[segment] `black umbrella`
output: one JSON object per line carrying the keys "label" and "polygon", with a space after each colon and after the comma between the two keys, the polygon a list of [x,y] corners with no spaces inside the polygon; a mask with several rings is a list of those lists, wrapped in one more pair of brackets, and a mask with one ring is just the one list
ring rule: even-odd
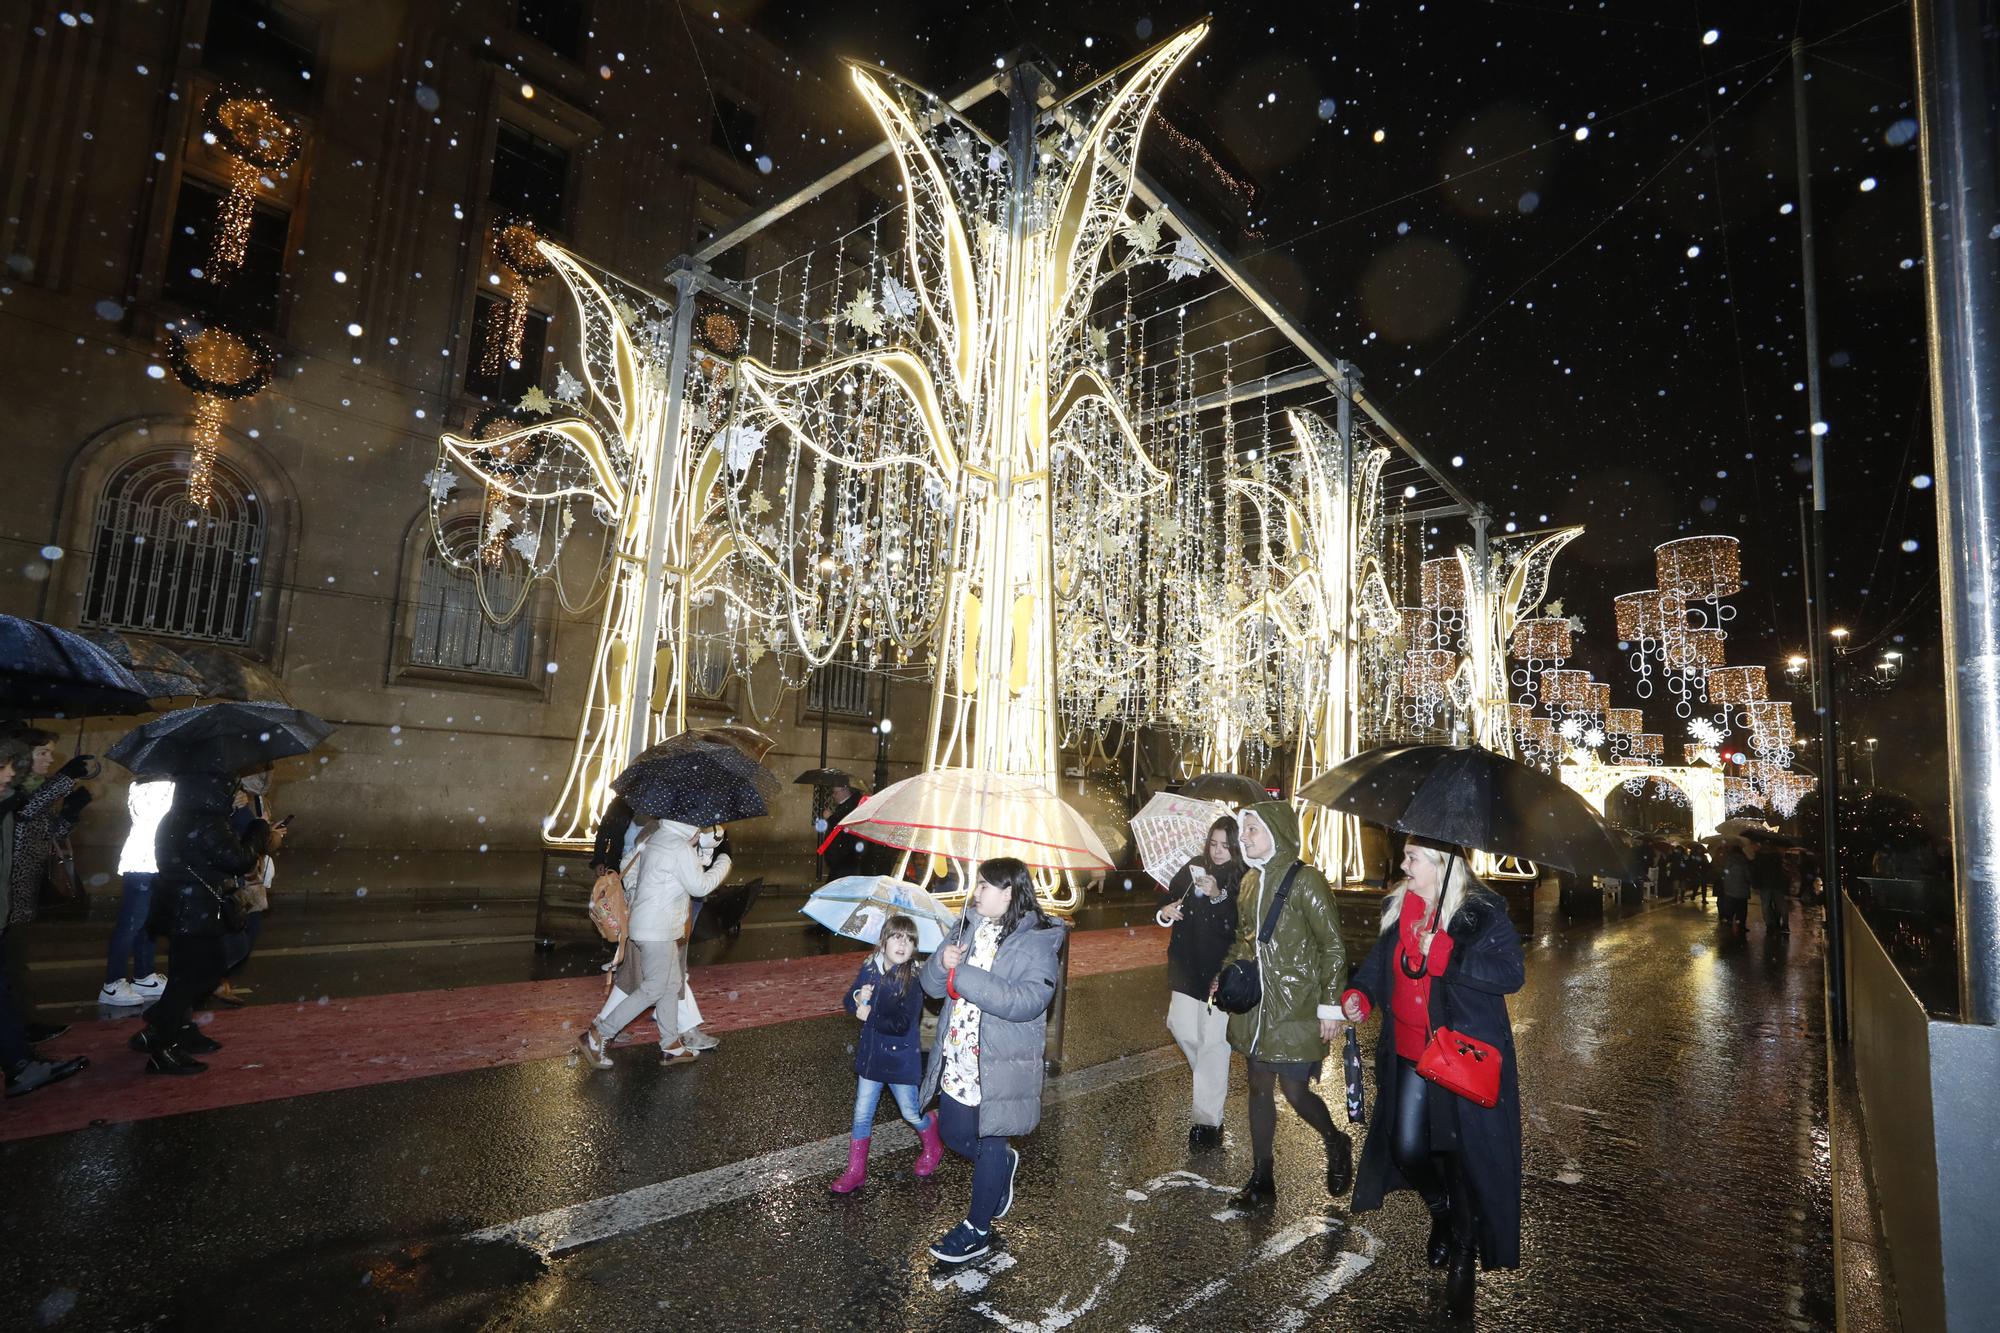
{"label": "black umbrella", "polygon": [[167,776],[182,773],[237,773],[313,749],[331,733],[332,726],[316,716],[280,703],[231,701],[178,709],[133,729],[107,750],[105,755],[138,775]]}
{"label": "black umbrella", "polygon": [[848,772],[834,768],[814,768],[801,773],[794,781],[794,785],[835,786],[856,787],[858,781]]}
{"label": "black umbrella", "polygon": [[1622,877],[1628,873],[1629,856],[1582,796],[1555,778],[1509,758],[1478,747],[1456,748],[1432,745],[1377,749],[1354,757],[1303,786],[1298,795],[1342,812],[1439,842],[1528,859],[1577,873]]}
{"label": "black umbrella", "polygon": [[684,734],[645,750],[610,785],[638,815],[702,827],[765,816],[782,785],[776,775],[730,744],[705,741]]}
{"label": "black umbrella", "polygon": [[0,714],[22,718],[139,713],[147,710],[149,698],[137,678],[102,649],[77,634],[43,622],[0,615]]}
{"label": "black umbrella", "polygon": [[149,699],[203,696],[207,691],[198,669],[181,655],[151,640],[130,638],[112,631],[90,631],[83,636],[104,650],[112,659],[131,672]]}
{"label": "black umbrella", "polygon": [[1246,777],[1234,773],[1216,772],[1197,776],[1184,786],[1181,794],[1197,800],[1219,801],[1240,806],[1245,806],[1273,799],[1264,786]]}

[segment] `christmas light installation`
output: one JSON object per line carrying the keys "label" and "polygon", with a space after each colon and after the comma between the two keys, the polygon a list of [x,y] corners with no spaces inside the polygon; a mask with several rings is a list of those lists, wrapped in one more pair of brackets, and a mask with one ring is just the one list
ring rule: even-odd
{"label": "christmas light installation", "polygon": [[191,329],[176,327],[169,330],[169,363],[178,380],[194,394],[192,444],[189,468],[188,499],[193,508],[206,509],[213,500],[213,464],[220,446],[220,432],[230,402],[250,398],[269,384],[275,366],[270,347],[254,331],[217,320]]}
{"label": "christmas light installation", "polygon": [[297,159],[302,145],[298,128],[277,111],[268,98],[222,88],[211,94],[203,106],[203,137],[228,159],[228,185],[220,204],[208,274],[210,281],[221,283],[241,267],[245,259],[257,192],[264,179],[286,171]]}

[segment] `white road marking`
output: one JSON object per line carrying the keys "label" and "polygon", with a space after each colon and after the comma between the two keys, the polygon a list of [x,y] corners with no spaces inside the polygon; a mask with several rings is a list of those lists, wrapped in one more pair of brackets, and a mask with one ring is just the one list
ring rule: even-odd
{"label": "white road marking", "polygon": [[[843,1169],[847,1161],[849,1134],[843,1133],[708,1170],[549,1210],[468,1233],[469,1240],[517,1243],[547,1257]],[[1086,1068],[1049,1080],[1044,1089],[1044,1106],[1059,1105],[1103,1090],[1186,1067],[1177,1047],[1169,1045]],[[896,1152],[914,1146],[917,1136],[901,1121],[876,1129],[875,1149]]]}
{"label": "white road marking", "polygon": [[1300,1293],[1299,1306],[1281,1309],[1270,1324],[1273,1333],[1294,1333],[1305,1325],[1311,1311],[1347,1287],[1373,1265],[1380,1252],[1380,1242],[1372,1233],[1357,1227],[1354,1232],[1362,1242],[1361,1251],[1343,1250],[1334,1265],[1310,1279]]}
{"label": "white road marking", "polygon": [[973,1310],[1012,1333],[1055,1333],[1068,1327],[1095,1307],[1106,1288],[1114,1283],[1122,1272],[1129,1257],[1128,1248],[1117,1241],[1106,1239],[1100,1243],[1110,1257],[1110,1270],[1078,1305],[1071,1307],[1061,1302],[1047,1308],[1040,1320],[1019,1320],[995,1309],[985,1301],[973,1306]]}
{"label": "white road marking", "polygon": [[1011,1254],[1002,1251],[947,1275],[930,1279],[933,1290],[941,1292],[950,1287],[969,1295],[983,1290],[991,1280],[1013,1267],[1018,1262]]}

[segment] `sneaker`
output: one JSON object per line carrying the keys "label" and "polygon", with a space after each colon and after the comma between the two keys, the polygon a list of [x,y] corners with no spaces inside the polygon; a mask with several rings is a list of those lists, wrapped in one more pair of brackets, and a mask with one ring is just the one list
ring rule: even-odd
{"label": "sneaker", "polygon": [[1009,1147],[1010,1163],[1006,1187],[1000,1203],[993,1216],[997,1219],[1006,1217],[1013,1201],[1015,1180],[1018,1172],[1019,1158],[1018,1150]]}
{"label": "sneaker", "polygon": [[157,999],[164,989],[167,979],[164,974],[155,971],[144,978],[135,980],[128,983],[135,992],[148,999]]}
{"label": "sneaker", "polygon": [[97,995],[96,1001],[100,1006],[123,1007],[134,1007],[146,1005],[149,1001],[148,997],[137,991],[131,982],[121,980],[103,985]]}
{"label": "sneaker", "polygon": [[928,1252],[934,1259],[947,1264],[961,1264],[983,1256],[990,1252],[990,1231],[977,1230],[969,1221],[962,1221],[937,1242],[930,1246]]}
{"label": "sneaker", "polygon": [[663,1066],[673,1066],[692,1062],[698,1058],[698,1052],[684,1045],[671,1048],[663,1048],[659,1062]]}
{"label": "sneaker", "polygon": [[718,1040],[700,1026],[682,1034],[682,1043],[690,1049],[699,1052],[715,1049],[719,1044]]}
{"label": "sneaker", "polygon": [[595,1068],[600,1069],[612,1068],[613,1062],[592,1030],[587,1028],[577,1039],[577,1047],[582,1059]]}
{"label": "sneaker", "polygon": [[9,1097],[21,1096],[72,1076],[88,1065],[88,1059],[80,1056],[58,1061],[28,1059],[7,1072],[5,1095]]}

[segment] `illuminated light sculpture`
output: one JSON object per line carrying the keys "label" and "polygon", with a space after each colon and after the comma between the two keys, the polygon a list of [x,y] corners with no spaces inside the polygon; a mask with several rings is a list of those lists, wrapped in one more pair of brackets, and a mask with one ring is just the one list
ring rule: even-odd
{"label": "illuminated light sculpture", "polygon": [[1608,735],[1616,737],[1628,737],[1640,734],[1643,730],[1643,715],[1641,710],[1624,708],[1607,708],[1604,725]]}
{"label": "illuminated light sculpture", "polygon": [[189,466],[188,501],[196,509],[206,509],[213,500],[213,470],[228,403],[252,397],[270,383],[275,360],[269,347],[255,331],[221,322],[211,322],[190,333],[177,328],[169,330],[169,362],[178,380],[194,394],[192,444]]}
{"label": "illuminated light sculpture", "polygon": [[1816,782],[1813,775],[1785,770],[1779,770],[1766,775],[1762,791],[1771,813],[1782,819],[1788,819],[1794,814],[1800,801],[1815,788]]}
{"label": "illuminated light sculpture", "polygon": [[1549,768],[1561,758],[1562,746],[1555,721],[1546,717],[1530,716],[1521,722],[1517,736],[1521,757],[1534,766]]}
{"label": "illuminated light sculpture", "polygon": [[203,108],[204,138],[228,159],[228,188],[220,204],[208,279],[220,284],[241,267],[245,259],[258,188],[265,178],[286,171],[296,160],[302,147],[299,131],[268,99],[229,89],[220,89],[210,95]]}
{"label": "illuminated light sculpture", "polygon": [[482,350],[481,374],[498,377],[509,362],[518,362],[523,353],[530,298],[530,284],[551,275],[555,270],[539,249],[541,238],[534,222],[519,216],[504,216],[492,226],[492,245],[496,261],[507,278],[505,301],[494,306],[491,317],[495,327],[489,328]]}
{"label": "illuminated light sculpture", "polygon": [[1539,693],[1543,704],[1553,710],[1560,710],[1565,714],[1583,708],[1589,696],[1592,679],[1589,671],[1574,669],[1550,669],[1542,673]]}
{"label": "illuminated light sculpture", "polygon": [[1656,762],[1664,756],[1665,750],[1664,736],[1660,733],[1646,733],[1642,732],[1630,736],[1629,751],[1631,757],[1648,762]]}
{"label": "illuminated light sculpture", "polygon": [[[1697,839],[1713,835],[1730,812],[1726,802],[1725,775],[1710,766],[1674,767],[1652,766],[1644,756],[1636,761],[1649,764],[1640,775],[1634,775],[1630,759],[1607,765],[1591,754],[1578,754],[1562,765],[1559,774],[1563,782],[1584,797],[1602,816],[1612,793],[1635,782],[1661,783],[1678,792],[1690,807],[1694,835]],[[1664,744],[1658,734],[1644,733],[1633,738],[1656,757]]]}
{"label": "illuminated light sculpture", "polygon": [[1540,666],[1565,660],[1571,655],[1573,647],[1571,627],[1566,618],[1537,617],[1519,620],[1509,646],[1510,655],[1528,664],[1529,671],[1538,673]]}
{"label": "illuminated light sculpture", "polygon": [[1635,692],[1640,699],[1650,698],[1653,690],[1651,658],[1664,652],[1665,623],[1662,594],[1656,588],[1618,595],[1614,600],[1614,615],[1616,632],[1620,641],[1630,645],[1630,665],[1637,679]]}
{"label": "illuminated light sculpture", "polygon": [[1707,677],[1708,698],[1711,702],[1736,707],[1768,699],[1768,679],[1764,666],[1753,666],[1718,667],[1709,671]]}
{"label": "illuminated light sculpture", "polygon": [[[747,358],[741,365],[745,418],[762,429],[782,430],[831,465],[916,472],[952,509],[950,548],[942,552],[942,612],[931,645],[938,672],[926,741],[927,765],[1054,777],[1057,771],[1059,618],[1054,494],[1066,477],[1099,487],[1106,526],[1138,532],[1148,499],[1166,491],[1169,478],[1144,458],[1125,403],[1085,355],[1092,300],[1111,242],[1129,226],[1126,210],[1141,134],[1161,88],[1206,32],[1197,24],[1055,108],[1073,146],[1056,152],[1022,122],[998,152],[1005,181],[987,188],[964,187],[946,165],[948,136],[985,137],[944,102],[882,70],[852,65],[853,83],[886,133],[904,183],[905,239],[912,294],[933,339],[934,357],[898,346],[854,351],[793,372]],[[847,431],[841,386],[886,400],[888,410],[916,426],[921,451],[890,453]],[[814,664],[830,660],[842,637],[797,618],[804,653]],[[1150,659],[1150,645],[1132,644],[1136,662],[1121,663],[1136,677]],[[1134,586],[1099,595],[1143,597]],[[1100,631],[1077,625],[1071,643]]]}

